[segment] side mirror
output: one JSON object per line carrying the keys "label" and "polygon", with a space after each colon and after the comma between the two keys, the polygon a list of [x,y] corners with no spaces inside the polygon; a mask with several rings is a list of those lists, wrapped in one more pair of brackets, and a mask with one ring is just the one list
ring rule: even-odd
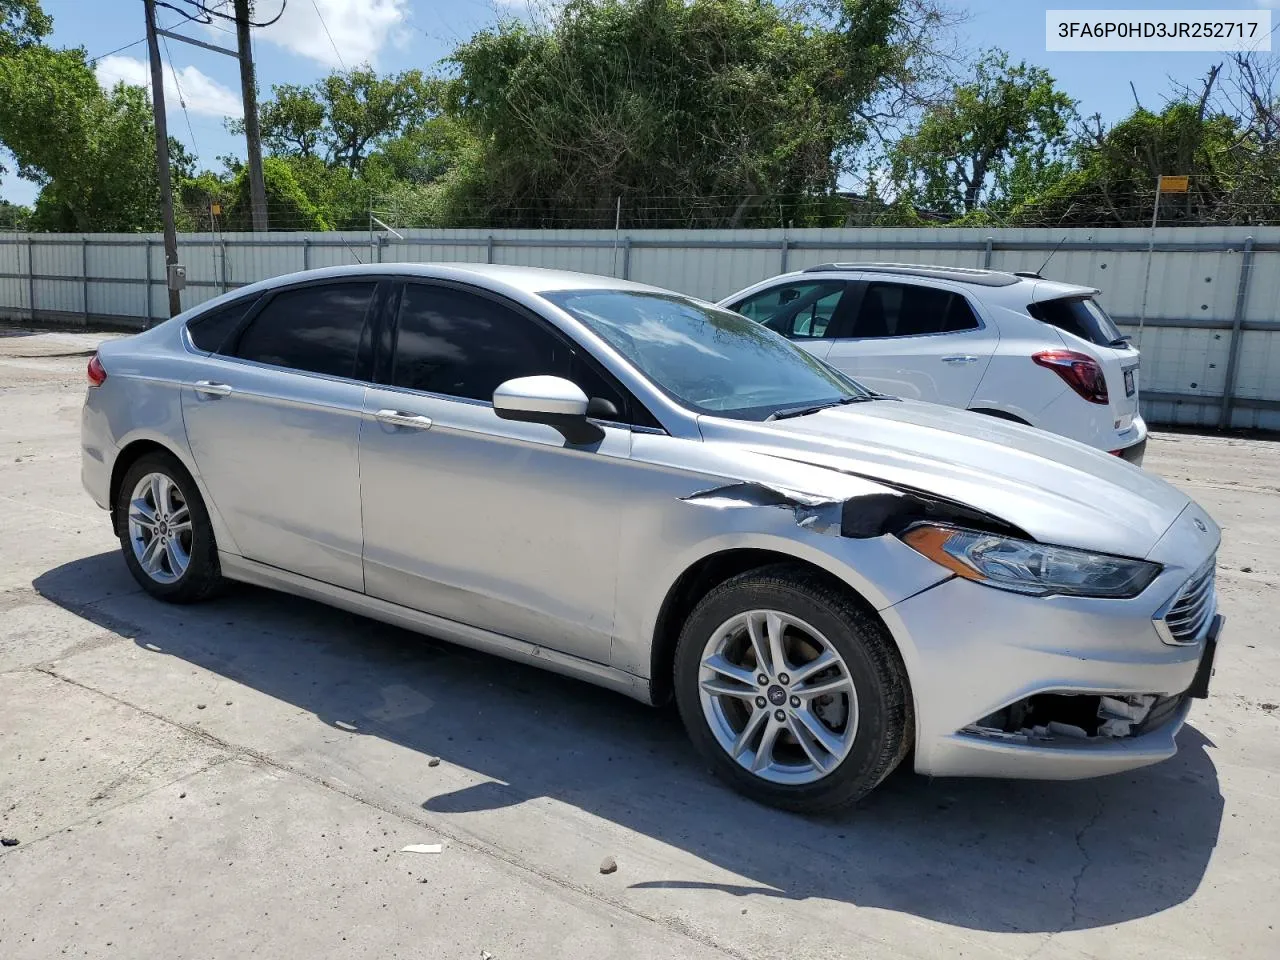
{"label": "side mirror", "polygon": [[567,379],[548,375],[515,378],[499,385],[493,395],[494,411],[499,418],[512,421],[542,423],[554,427],[572,444],[587,444],[597,442],[604,437],[603,429],[587,420],[588,398],[578,386]]}

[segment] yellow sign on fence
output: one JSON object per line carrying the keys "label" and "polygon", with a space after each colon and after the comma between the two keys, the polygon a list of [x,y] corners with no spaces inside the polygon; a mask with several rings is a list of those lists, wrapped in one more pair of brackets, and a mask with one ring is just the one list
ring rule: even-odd
{"label": "yellow sign on fence", "polygon": [[1163,193],[1187,193],[1189,190],[1189,176],[1184,175],[1178,176],[1172,176],[1162,175],[1159,180],[1159,190]]}

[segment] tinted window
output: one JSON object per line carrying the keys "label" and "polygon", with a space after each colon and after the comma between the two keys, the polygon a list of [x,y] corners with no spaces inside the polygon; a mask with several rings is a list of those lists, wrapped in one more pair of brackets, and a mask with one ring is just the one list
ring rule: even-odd
{"label": "tinted window", "polygon": [[867,285],[852,335],[857,338],[879,338],[926,335],[976,329],[979,324],[965,298],[960,294],[920,285],[874,282]]}
{"label": "tinted window", "polygon": [[1028,312],[1036,319],[1098,345],[1119,345],[1122,335],[1111,319],[1097,302],[1090,298],[1072,298],[1044,301],[1029,305]]}
{"label": "tinted window", "polygon": [[366,314],[375,289],[376,283],[361,282],[311,286],[279,293],[270,300],[240,337],[235,355],[245,359],[311,372],[343,377],[353,376]]}
{"label": "tinted window", "polygon": [[523,315],[488,298],[452,288],[410,284],[405,287],[400,311],[392,381],[397,386],[488,402],[499,385],[512,378],[536,375],[556,375],[575,382],[590,397],[611,403],[617,414],[600,413],[600,418],[629,423],[629,402],[622,389],[563,339]]}
{"label": "tinted window", "polygon": [[796,338],[820,338],[826,336],[832,319],[845,291],[845,284],[838,282],[818,282],[810,281],[782,285],[755,294],[740,303],[735,310],[785,336]]}
{"label": "tinted window", "polygon": [[675,295],[617,290],[591,290],[548,293],[542,295],[576,317],[615,349],[652,382],[682,404],[697,411],[747,419],[762,419],[784,408],[817,403],[832,403],[869,395],[861,387],[784,338],[739,314]]}
{"label": "tinted window", "polygon": [[256,296],[236,301],[205,313],[189,321],[187,325],[188,333],[194,345],[202,351],[217,352],[258,299]]}

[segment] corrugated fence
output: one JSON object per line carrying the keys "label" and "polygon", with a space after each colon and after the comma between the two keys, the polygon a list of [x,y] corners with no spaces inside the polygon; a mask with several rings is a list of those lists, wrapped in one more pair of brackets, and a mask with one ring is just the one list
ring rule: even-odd
{"label": "corrugated fence", "polygon": [[[307,268],[372,261],[468,261],[544,266],[626,277],[713,300],[775,274],[825,262],[879,260],[1035,271],[1057,247],[1045,276],[1100,288],[1103,305],[1141,345],[1143,414],[1154,423],[1280,430],[1280,227],[1172,228],[1156,230],[1147,276],[1151,232],[1140,229],[1049,230],[921,229],[689,230],[584,231],[576,230],[404,230],[401,235],[358,233],[180,235],[180,261],[188,268],[184,308],[246,283]],[[90,235],[0,234],[0,318],[81,324],[100,322],[144,326],[167,316],[163,247],[159,235],[101,234]],[[1146,286],[1145,324],[1137,336]]]}

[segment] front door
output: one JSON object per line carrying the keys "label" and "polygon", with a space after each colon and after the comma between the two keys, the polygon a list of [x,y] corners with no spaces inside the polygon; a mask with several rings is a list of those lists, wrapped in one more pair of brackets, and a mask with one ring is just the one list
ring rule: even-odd
{"label": "front door", "polygon": [[870,279],[865,281],[851,329],[840,331],[825,359],[834,366],[882,394],[966,408],[975,393],[999,340],[993,330],[984,327],[963,293],[909,281]]}
{"label": "front door", "polygon": [[222,515],[240,553],[246,558],[352,590],[363,590],[358,452],[366,386],[358,375],[357,362],[366,317],[372,313],[376,283],[364,281],[305,285],[274,293],[241,334],[215,354],[193,363],[194,374],[181,393],[189,446],[212,501]]}
{"label": "front door", "polygon": [[[550,326],[504,300],[454,285],[407,282],[396,312],[393,360],[384,385],[371,388],[366,399],[361,465],[366,592],[382,599],[601,663],[609,660],[614,618],[620,518],[634,497],[628,403],[622,389]],[[492,408],[493,390],[506,379],[549,373],[574,380],[591,397],[614,404],[618,421],[601,422],[605,436],[599,443],[575,447],[551,426],[498,419]]]}

